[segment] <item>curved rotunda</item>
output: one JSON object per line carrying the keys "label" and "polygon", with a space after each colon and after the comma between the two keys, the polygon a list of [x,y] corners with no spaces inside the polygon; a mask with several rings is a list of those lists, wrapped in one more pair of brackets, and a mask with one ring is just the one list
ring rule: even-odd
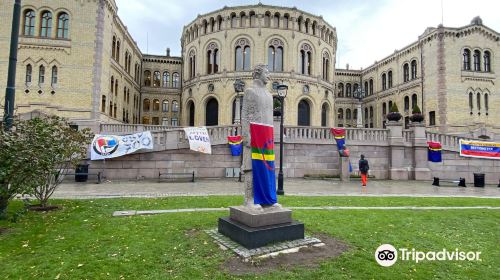
{"label": "curved rotunda", "polygon": [[271,73],[271,81],[268,86],[270,91],[274,93],[272,83],[285,84],[289,87],[285,105],[285,124],[311,126],[331,126],[334,118],[333,113],[334,68],[337,38],[335,29],[319,17],[294,8],[259,5],[253,6],[227,7],[198,17],[184,28],[181,40],[183,54],[182,125],[229,125],[234,123],[236,103],[236,93],[232,84],[239,78],[248,86],[252,83],[252,68],[258,64],[267,64]]}

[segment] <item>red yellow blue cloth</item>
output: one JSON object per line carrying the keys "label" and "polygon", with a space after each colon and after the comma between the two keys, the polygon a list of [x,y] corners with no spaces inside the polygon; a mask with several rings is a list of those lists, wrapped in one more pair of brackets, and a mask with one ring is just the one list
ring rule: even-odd
{"label": "red yellow blue cloth", "polygon": [[240,156],[242,152],[242,136],[238,136],[240,135],[236,136],[228,136],[228,141],[231,151],[232,156]]}
{"label": "red yellow blue cloth", "polygon": [[253,177],[254,202],[255,204],[270,205],[277,203],[276,190],[275,161],[273,126],[269,125],[254,123],[250,123],[251,144]]}
{"label": "red yellow blue cloth", "polygon": [[342,149],[345,144],[345,129],[341,128],[337,129],[335,128],[331,128],[331,133],[332,133],[334,137],[339,151]]}
{"label": "red yellow blue cloth", "polygon": [[435,162],[442,162],[442,147],[440,143],[439,142],[435,142],[429,141],[428,144],[428,161]]}

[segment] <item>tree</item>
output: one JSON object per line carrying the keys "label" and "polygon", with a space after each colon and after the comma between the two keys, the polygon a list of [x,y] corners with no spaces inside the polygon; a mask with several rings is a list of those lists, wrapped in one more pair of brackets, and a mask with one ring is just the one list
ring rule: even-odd
{"label": "tree", "polygon": [[2,131],[0,158],[2,165],[0,173],[0,213],[5,213],[9,201],[17,194],[31,193],[39,200],[42,207],[46,207],[48,200],[69,170],[75,167],[86,157],[88,148],[92,135],[89,129],[78,131],[72,128],[66,120],[59,117],[52,116],[48,117],[40,117],[25,121],[17,121],[13,129],[7,132]]}

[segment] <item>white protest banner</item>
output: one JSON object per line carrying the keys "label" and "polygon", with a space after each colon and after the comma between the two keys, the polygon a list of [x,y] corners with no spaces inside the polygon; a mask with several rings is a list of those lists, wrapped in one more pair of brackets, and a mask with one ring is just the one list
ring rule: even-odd
{"label": "white protest banner", "polygon": [[203,153],[210,154],[211,154],[211,144],[209,135],[207,130],[206,127],[185,127],[184,130],[189,141],[190,147],[191,150]]}
{"label": "white protest banner", "polygon": [[95,135],[91,145],[91,160],[98,160],[119,157],[128,154],[132,153],[141,149],[153,149],[153,139],[150,131],[134,134],[117,136],[113,135]]}

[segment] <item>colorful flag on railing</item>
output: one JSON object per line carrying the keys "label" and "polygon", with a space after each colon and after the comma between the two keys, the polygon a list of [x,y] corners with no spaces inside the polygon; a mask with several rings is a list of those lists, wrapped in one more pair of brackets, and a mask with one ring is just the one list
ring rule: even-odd
{"label": "colorful flag on railing", "polygon": [[277,203],[276,190],[275,165],[273,126],[264,124],[250,123],[251,146],[252,154],[253,183],[254,197],[254,203],[257,204],[269,205]]}
{"label": "colorful flag on railing", "polygon": [[228,141],[231,151],[232,156],[240,156],[242,152],[242,136],[238,135],[239,136],[229,136],[227,137]]}
{"label": "colorful flag on railing", "polygon": [[429,141],[428,144],[428,161],[435,162],[442,162],[442,147],[440,143],[439,142],[435,142]]}
{"label": "colorful flag on railing", "polygon": [[460,156],[465,157],[470,157],[490,159],[500,159],[500,143],[469,140],[460,139]]}
{"label": "colorful flag on railing", "polygon": [[332,128],[331,127],[331,131],[336,141],[337,147],[339,151],[342,150],[342,149],[345,144],[345,129],[341,128],[340,129]]}

